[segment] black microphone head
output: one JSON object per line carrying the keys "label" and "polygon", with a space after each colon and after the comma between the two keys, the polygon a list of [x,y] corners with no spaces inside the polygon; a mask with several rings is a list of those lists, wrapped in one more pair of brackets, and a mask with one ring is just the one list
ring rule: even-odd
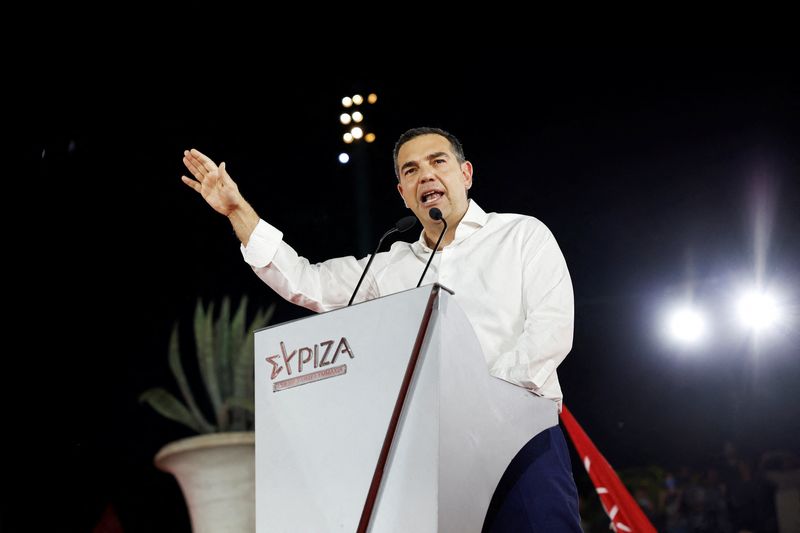
{"label": "black microphone head", "polygon": [[442,213],[440,209],[434,207],[429,210],[429,216],[434,220],[441,220],[443,217]]}
{"label": "black microphone head", "polygon": [[415,225],[417,220],[415,216],[409,215],[399,220],[395,225],[395,229],[400,232],[404,232],[410,229]]}

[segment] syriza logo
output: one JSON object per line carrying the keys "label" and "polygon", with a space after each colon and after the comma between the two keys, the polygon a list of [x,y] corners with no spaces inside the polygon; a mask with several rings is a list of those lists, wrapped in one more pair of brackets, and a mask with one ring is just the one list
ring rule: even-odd
{"label": "syriza logo", "polygon": [[[282,340],[280,344],[280,353],[272,355],[266,357],[266,361],[271,365],[271,374],[270,379],[273,384],[273,392],[279,391],[345,374],[348,366],[343,363],[335,366],[340,356],[347,356],[353,360],[355,356],[346,338],[342,337],[339,341],[327,340],[308,346],[296,348],[290,351]],[[277,381],[282,376],[286,377]],[[348,360],[343,357],[344,361]]]}

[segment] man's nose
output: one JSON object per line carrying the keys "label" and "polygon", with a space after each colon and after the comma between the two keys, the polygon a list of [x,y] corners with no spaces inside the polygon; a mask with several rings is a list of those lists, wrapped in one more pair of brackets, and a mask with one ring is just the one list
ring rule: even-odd
{"label": "man's nose", "polygon": [[420,178],[420,182],[425,182],[430,181],[434,179],[434,175],[433,168],[430,166],[426,165],[422,167]]}

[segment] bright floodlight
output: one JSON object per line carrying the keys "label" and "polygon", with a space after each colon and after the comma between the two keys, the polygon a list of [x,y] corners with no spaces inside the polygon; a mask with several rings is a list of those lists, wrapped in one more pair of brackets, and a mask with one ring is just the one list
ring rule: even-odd
{"label": "bright floodlight", "polygon": [[685,345],[696,345],[702,340],[706,332],[706,324],[703,315],[696,309],[689,307],[682,307],[672,311],[669,316],[667,326],[667,332],[672,340]]}
{"label": "bright floodlight", "polygon": [[342,113],[340,116],[340,121],[343,125],[347,125],[351,122],[351,118],[350,114],[346,113]]}
{"label": "bright floodlight", "polygon": [[352,134],[349,132],[347,132],[343,134],[343,141],[348,144],[352,143],[354,139]]}
{"label": "bright floodlight", "polygon": [[343,107],[348,108],[352,106],[353,104],[353,100],[349,97],[345,97],[343,98],[342,99],[342,103]]}
{"label": "bright floodlight", "polygon": [[374,93],[370,93],[367,98],[367,100],[369,104],[373,104],[376,103],[377,99],[377,95]]}
{"label": "bright floodlight", "polygon": [[779,321],[780,317],[779,307],[774,297],[767,293],[756,290],[750,290],[741,296],[737,304],[737,311],[741,321],[744,326],[754,330],[762,330],[774,325]]}
{"label": "bright floodlight", "polygon": [[352,135],[353,139],[358,139],[362,138],[363,134],[363,130],[359,127],[353,127],[350,132]]}
{"label": "bright floodlight", "polygon": [[354,122],[359,123],[363,120],[363,116],[361,112],[356,111],[352,114],[352,118]]}
{"label": "bright floodlight", "polygon": [[352,98],[352,100],[353,104],[358,105],[360,105],[362,102],[363,104],[363,97],[359,94],[355,94]]}
{"label": "bright floodlight", "polygon": [[338,159],[340,163],[345,164],[350,160],[350,158],[348,154],[344,152],[343,152],[339,154]]}

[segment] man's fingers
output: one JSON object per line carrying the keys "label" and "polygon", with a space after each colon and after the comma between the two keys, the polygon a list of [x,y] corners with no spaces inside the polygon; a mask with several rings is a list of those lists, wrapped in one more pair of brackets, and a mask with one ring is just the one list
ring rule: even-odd
{"label": "man's fingers", "polygon": [[197,154],[203,155],[193,149],[191,150],[184,150],[184,159],[191,162],[194,166],[198,167],[202,167],[201,161]]}
{"label": "man's fingers", "polygon": [[200,159],[202,158],[209,159],[208,156],[207,156],[198,150],[194,148],[188,149],[188,153],[193,157]]}
{"label": "man's fingers", "polygon": [[195,191],[200,192],[201,190],[201,184],[197,181],[185,176],[181,176],[182,181],[188,186],[195,190]]}
{"label": "man's fingers", "polygon": [[209,158],[197,150],[193,148],[190,150],[190,154],[196,159],[198,165],[203,167],[208,174],[217,168],[217,165]]}
{"label": "man's fingers", "polygon": [[183,160],[184,164],[191,173],[201,182],[204,180],[206,174],[205,170],[196,163],[195,160],[191,159],[188,157],[184,157]]}

